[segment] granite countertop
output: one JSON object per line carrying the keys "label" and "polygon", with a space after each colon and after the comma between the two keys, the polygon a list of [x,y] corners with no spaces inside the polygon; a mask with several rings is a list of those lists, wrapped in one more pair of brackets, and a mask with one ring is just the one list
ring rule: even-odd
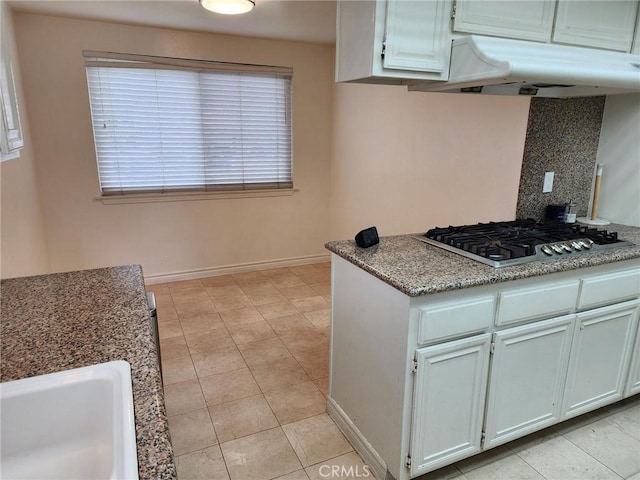
{"label": "granite countertop", "polygon": [[125,360],[131,364],[139,472],[140,479],[168,480],[177,478],[170,440],[160,373],[150,321],[141,267],[136,265],[124,266],[3,280],[0,284],[1,304],[0,324],[1,344],[0,381],[8,381],[116,360]]}
{"label": "granite countertop", "polygon": [[609,231],[618,231],[619,239],[631,242],[637,245],[608,251],[556,258],[552,261],[537,262],[516,266],[495,268],[465,257],[422,242],[412,237],[420,234],[381,237],[378,245],[365,249],[358,247],[353,240],[333,241],[324,245],[327,249],[378,278],[411,297],[520,279],[636,258],[640,258],[640,228],[614,224],[605,227]]}

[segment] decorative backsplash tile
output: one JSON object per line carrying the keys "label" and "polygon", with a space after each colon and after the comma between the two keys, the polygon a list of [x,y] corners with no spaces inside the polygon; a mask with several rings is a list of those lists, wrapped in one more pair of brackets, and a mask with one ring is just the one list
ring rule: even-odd
{"label": "decorative backsplash tile", "polygon": [[[540,220],[544,218],[546,204],[563,204],[573,200],[577,203],[577,216],[585,216],[588,210],[604,107],[606,96],[565,99],[545,98],[532,98],[524,150],[516,214],[517,218],[533,218]],[[542,193],[544,174],[549,171],[555,172],[553,191],[549,193]]]}

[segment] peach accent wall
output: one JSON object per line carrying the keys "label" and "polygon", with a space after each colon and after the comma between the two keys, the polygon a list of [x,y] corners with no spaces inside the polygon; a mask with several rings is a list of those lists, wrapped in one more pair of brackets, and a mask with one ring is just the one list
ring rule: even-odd
{"label": "peach accent wall", "polygon": [[514,220],[529,107],[529,98],[408,92],[405,87],[349,84],[335,84],[334,89],[333,135],[331,188],[332,238],[352,238],[360,229],[376,225],[380,235],[389,235],[420,232],[432,227],[500,220]]}
{"label": "peach accent wall", "polygon": [[[24,88],[28,103],[43,208],[53,272],[140,262],[146,275],[170,274],[225,266],[327,254],[323,246],[329,239],[329,198],[332,88],[333,80],[333,48],[329,46],[218,35],[89,21],[31,14],[15,13],[17,41],[22,62]],[[99,189],[82,49],[289,66],[294,68],[294,182],[298,192],[288,197],[231,199],[115,205],[105,205],[95,199]]]}
{"label": "peach accent wall", "polygon": [[36,170],[28,117],[21,82],[20,64],[13,40],[13,14],[2,1],[0,5],[0,16],[2,20],[2,29],[7,29],[13,52],[12,57],[13,70],[18,100],[18,105],[25,145],[21,152],[20,157],[0,163],[0,278],[7,278],[47,273],[50,269],[49,257],[37,183]]}

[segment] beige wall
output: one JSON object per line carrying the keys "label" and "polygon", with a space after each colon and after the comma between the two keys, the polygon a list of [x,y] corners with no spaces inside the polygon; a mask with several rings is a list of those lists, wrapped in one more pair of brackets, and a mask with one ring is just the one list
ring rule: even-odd
{"label": "beige wall", "polygon": [[[37,163],[41,194],[53,272],[129,263],[142,263],[146,276],[327,254],[322,245],[329,239],[329,199],[333,47],[169,30],[15,13],[15,24]],[[290,66],[294,68],[294,182],[299,192],[289,197],[234,199],[115,205],[105,205],[93,199],[99,192],[82,49]]]}
{"label": "beige wall", "polygon": [[332,237],[349,238],[363,228],[376,224],[380,235],[388,235],[424,231],[430,227],[500,220],[514,220],[530,99],[517,97],[479,96],[410,92],[403,87],[344,84],[334,86],[333,138],[331,192]]}
{"label": "beige wall", "polygon": [[6,28],[11,45],[13,70],[15,81],[25,146],[22,150],[19,158],[0,163],[0,277],[5,278],[48,273],[50,268],[44,226],[37,185],[34,157],[28,114],[25,104],[21,82],[20,64],[13,40],[13,20],[11,12],[2,1],[0,5],[0,16],[2,20],[2,30]]}

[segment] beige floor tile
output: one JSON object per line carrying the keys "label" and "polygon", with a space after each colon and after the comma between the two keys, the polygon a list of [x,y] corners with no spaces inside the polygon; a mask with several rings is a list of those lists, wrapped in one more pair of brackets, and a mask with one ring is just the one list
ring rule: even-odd
{"label": "beige floor tile", "polygon": [[183,332],[179,321],[177,318],[173,320],[158,322],[158,335],[161,340],[169,338],[183,336]]}
{"label": "beige floor tile", "polygon": [[280,337],[285,345],[293,354],[300,353],[304,351],[313,350],[328,349],[328,341],[326,337],[316,330],[312,331],[306,332],[300,332]]}
{"label": "beige floor tile", "polygon": [[188,303],[180,304],[176,304],[175,307],[179,318],[183,318],[197,316],[205,314],[209,314],[216,313],[216,310],[211,300],[207,299],[205,300]]}
{"label": "beige floor tile", "polygon": [[208,406],[213,406],[222,403],[236,400],[254,395],[261,394],[260,390],[248,368],[244,368],[228,372],[217,374],[206,377],[202,377],[199,379],[203,394]]}
{"label": "beige floor tile", "polygon": [[316,385],[321,392],[325,397],[327,397],[329,392],[329,377],[323,377],[325,378],[321,378],[313,380]]}
{"label": "beige floor tile", "polygon": [[229,372],[246,368],[246,364],[236,346],[229,346],[210,351],[205,354],[193,354],[192,359],[197,376],[201,378],[217,374]]}
{"label": "beige floor tile", "polygon": [[244,294],[249,296],[257,294],[278,294],[279,290],[267,279],[263,279],[261,282],[257,283],[244,284],[240,286]]}
{"label": "beige floor tile", "polygon": [[218,442],[209,413],[206,408],[173,416],[168,418],[172,446],[175,455],[180,455],[202,449],[217,444]]}
{"label": "beige floor tile", "polygon": [[512,455],[494,461],[488,464],[468,472],[463,473],[468,480],[512,480],[516,479],[521,480],[542,480],[546,479],[517,455]]}
{"label": "beige floor tile", "polygon": [[288,386],[306,382],[310,380],[308,376],[299,364],[294,358],[287,358],[252,366],[251,370],[263,393]]}
{"label": "beige floor tile", "polygon": [[314,264],[305,264],[301,265],[297,265],[289,267],[288,268],[290,272],[298,276],[302,274],[309,274],[318,273],[318,271],[315,267]]}
{"label": "beige floor tile", "polygon": [[156,306],[172,306],[173,304],[173,299],[167,288],[166,292],[164,291],[157,292],[153,291],[156,303]]}
{"label": "beige floor tile", "polygon": [[311,289],[319,295],[326,296],[330,296],[331,294],[331,286],[330,282],[326,283],[322,283],[314,284],[310,285]]}
{"label": "beige floor tile", "polygon": [[289,267],[280,267],[276,268],[260,270],[259,273],[261,274],[265,277],[270,279],[270,278],[278,276],[289,275],[293,274]]}
{"label": "beige floor tile", "polygon": [[308,285],[320,284],[330,282],[330,272],[324,272],[312,271],[314,272],[297,274],[298,278]]}
{"label": "beige floor tile", "polygon": [[515,453],[517,453],[523,450],[530,449],[538,445],[560,436],[560,435],[553,427],[549,427],[533,433],[510,442],[505,445],[508,448]]}
{"label": "beige floor tile", "polygon": [[245,272],[231,275],[237,283],[241,285],[247,285],[251,284],[262,283],[266,281],[266,277],[262,273],[261,271],[255,271],[251,272]]}
{"label": "beige floor tile", "polygon": [[326,399],[312,381],[300,384],[291,386],[265,393],[264,395],[281,425],[286,424],[317,415],[326,412]]}
{"label": "beige floor tile", "polygon": [[326,337],[325,338],[329,339],[331,334],[331,326],[327,326],[325,327],[321,327],[317,328],[318,333],[319,333]]}
{"label": "beige floor tile", "polygon": [[240,286],[234,283],[220,286],[215,286],[207,287],[206,291],[210,297],[214,300],[230,296],[241,295],[244,293]]}
{"label": "beige floor tile", "polygon": [[278,303],[286,301],[285,297],[277,291],[275,293],[261,292],[247,293],[247,296],[253,305],[264,305]]}
{"label": "beige floor tile", "polygon": [[206,355],[215,351],[236,346],[226,328],[221,328],[211,332],[194,334],[185,336],[187,345],[192,356],[195,355]]}
{"label": "beige floor tile", "polygon": [[189,350],[187,346],[185,338],[181,336],[160,339],[160,350],[163,361],[173,359],[185,357],[189,356]]}
{"label": "beige floor tile", "polygon": [[330,459],[352,451],[352,447],[326,413],[285,425],[282,428],[294,449],[303,466],[307,467]]}
{"label": "beige floor tile", "polygon": [[218,312],[225,312],[233,310],[251,306],[252,305],[248,297],[243,293],[242,294],[232,295],[231,296],[219,297],[213,300],[215,307]]}
{"label": "beige floor tile", "polygon": [[263,305],[258,306],[257,308],[265,319],[270,320],[276,318],[283,317],[299,313],[297,309],[288,301],[271,304]]}
{"label": "beige floor tile", "polygon": [[203,278],[202,277],[201,282],[202,286],[206,288],[209,287],[221,286],[232,285],[236,283],[232,275],[218,275],[220,276],[215,276]]}
{"label": "beige floor tile", "polygon": [[320,378],[327,377],[329,374],[329,352],[327,348],[323,348],[319,350],[313,350],[294,353],[294,358],[296,358],[309,377],[314,380]]}
{"label": "beige floor tile", "polygon": [[278,426],[278,422],[263,395],[256,395],[229,402],[224,403],[210,407],[209,410],[218,438],[221,443],[262,431],[273,428]]}
{"label": "beige floor tile", "polygon": [[148,293],[150,291],[156,293],[164,293],[162,294],[169,293],[168,283],[162,283],[146,284],[145,282],[145,289]]}
{"label": "beige floor tile", "polygon": [[168,282],[167,285],[169,289],[172,293],[178,291],[192,289],[190,288],[202,287],[202,282],[198,279],[194,279],[192,280],[188,280],[172,282]]}
{"label": "beige floor tile", "polygon": [[325,480],[328,478],[333,478],[341,480],[354,479],[369,480],[373,480],[373,472],[362,460],[356,452],[351,452],[346,454],[324,461],[306,468],[305,470],[310,480]]}
{"label": "beige floor tile", "polygon": [[608,422],[616,426],[629,435],[640,441],[640,404],[639,403],[604,418]]}
{"label": "beige floor tile", "polygon": [[264,363],[286,358],[291,358],[291,355],[279,338],[271,338],[271,339],[255,342],[239,345],[238,347],[247,364],[250,367]]}
{"label": "beige floor tile", "polygon": [[261,480],[274,478],[301,469],[301,465],[280,427],[261,432],[221,444],[221,448],[232,480]]}
{"label": "beige floor tile", "polygon": [[175,291],[171,294],[174,304],[178,305],[179,304],[198,302],[209,300],[209,297],[204,287],[192,287],[192,288]]}
{"label": "beige floor tile", "polygon": [[219,446],[216,445],[202,450],[187,454],[178,456],[175,458],[178,480],[229,480],[227,469]]}
{"label": "beige floor tile", "polygon": [[227,327],[255,322],[265,320],[260,313],[255,307],[251,306],[252,307],[240,308],[221,312],[221,316]]}
{"label": "beige floor tile", "polygon": [[305,285],[303,281],[298,278],[295,274],[291,273],[281,275],[269,277],[269,281],[278,288],[284,288],[301,286]]}
{"label": "beige floor tile", "polygon": [[195,379],[196,377],[196,373],[190,356],[170,359],[162,358],[162,367],[163,381],[165,385],[169,385]]}
{"label": "beige floor tile", "polygon": [[628,478],[627,480],[640,480],[640,472]]}
{"label": "beige floor tile", "polygon": [[323,309],[321,310],[313,311],[304,313],[305,318],[307,318],[314,326],[318,328],[322,328],[330,326],[331,320],[331,309]]}
{"label": "beige floor tile", "polygon": [[455,464],[458,470],[465,474],[471,471],[492,463],[506,457],[513,456],[513,452],[506,446],[502,445],[479,454],[460,461]]}
{"label": "beige floor tile", "polygon": [[273,480],[309,480],[309,478],[306,473],[305,470],[297,470],[297,471],[278,477]]}
{"label": "beige floor tile", "polygon": [[261,321],[238,325],[233,325],[228,327],[229,332],[234,341],[238,345],[274,338],[276,334],[265,320],[259,320]]}
{"label": "beige floor tile", "polygon": [[314,267],[320,271],[331,271],[331,262],[332,261],[328,260],[325,262],[321,262],[313,264]]}
{"label": "beige floor tile", "polygon": [[608,479],[619,480],[620,477],[572,443],[562,437],[555,437],[533,447],[522,451],[517,454],[537,471],[549,480],[604,480]]}
{"label": "beige floor tile", "polygon": [[565,434],[564,437],[571,442],[622,477],[626,478],[640,471],[640,442],[627,434],[616,426],[604,420],[600,420],[596,422]]}
{"label": "beige floor tile", "polygon": [[[419,480],[466,480],[466,477],[453,465],[449,465],[423,475],[419,477],[418,476]],[[491,480],[490,478],[485,480]],[[516,478],[511,480],[517,480]]]}
{"label": "beige floor tile", "polygon": [[173,321],[178,319],[178,315],[172,302],[170,305],[157,305],[157,310],[156,308],[159,323],[168,322]]}
{"label": "beige floor tile", "polygon": [[288,299],[292,299],[308,297],[315,296],[316,292],[306,285],[303,284],[299,286],[295,286],[279,287],[280,293]]}
{"label": "beige floor tile", "polygon": [[314,325],[309,321],[300,313],[295,313],[297,314],[287,316],[269,319],[268,322],[278,336],[283,336],[315,329]]}
{"label": "beige floor tile", "polygon": [[597,411],[587,413],[564,421],[551,427],[551,429],[555,431],[561,435],[568,433],[581,428],[585,426],[596,422],[601,419],[600,410],[595,410]]}
{"label": "beige floor tile", "polygon": [[224,328],[224,324],[221,319],[218,313],[210,313],[206,314],[197,315],[180,319],[180,323],[185,336],[186,335],[216,331],[221,328]]}
{"label": "beige floor tile", "polygon": [[198,380],[190,380],[190,381],[164,386],[166,411],[168,416],[171,416],[207,407],[206,406],[205,400]]}

